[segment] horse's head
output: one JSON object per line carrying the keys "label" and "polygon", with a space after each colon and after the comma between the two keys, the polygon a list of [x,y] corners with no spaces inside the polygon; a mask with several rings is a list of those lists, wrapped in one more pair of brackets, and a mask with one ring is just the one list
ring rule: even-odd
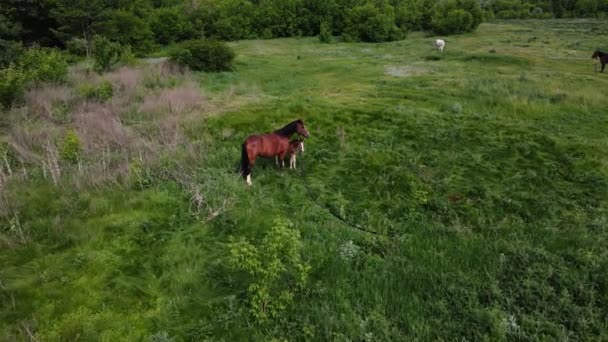
{"label": "horse's head", "polygon": [[296,122],[296,129],[298,134],[306,138],[309,137],[309,133],[301,119],[298,119]]}
{"label": "horse's head", "polygon": [[595,50],[592,56],[592,59],[596,59],[596,58],[600,57],[600,52],[599,50]]}

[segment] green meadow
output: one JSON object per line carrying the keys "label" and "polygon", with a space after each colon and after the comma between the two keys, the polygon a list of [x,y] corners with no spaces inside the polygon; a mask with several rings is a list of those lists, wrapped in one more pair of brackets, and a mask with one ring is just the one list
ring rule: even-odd
{"label": "green meadow", "polygon": [[[608,23],[604,19],[484,22],[475,33],[443,37],[447,47],[442,55],[431,46],[436,37],[413,31],[402,41],[373,44],[339,42],[323,45],[315,37],[231,42],[237,54],[235,71],[213,74],[195,73],[139,78],[143,85],[129,101],[118,101],[128,91],[117,86],[105,105],[112,105],[126,143],[108,146],[108,164],[93,167],[105,154],[104,141],[123,139],[117,130],[88,129],[70,103],[48,118],[30,116],[29,109],[7,113],[1,124],[3,140],[52,158],[49,145],[25,143],[55,131],[57,148],[66,154],[62,132],[75,126],[84,151],[81,163],[51,167],[14,163],[11,178],[3,183],[0,240],[0,341],[252,341],[607,340],[608,331],[608,74],[594,73],[593,49],[607,45]],[[272,160],[261,160],[254,166],[250,189],[236,172],[243,140],[251,133],[270,132],[300,117],[310,132],[296,170],[277,168]],[[186,112],[169,97],[187,86],[197,103]],[[169,94],[166,115],[159,105],[146,105],[146,93]],[[81,94],[86,78],[74,76],[68,87]],[[331,212],[376,234],[364,233],[335,218]],[[145,147],[158,136],[169,136],[148,153]],[[126,166],[105,172],[126,159]],[[55,165],[45,156],[42,165]],[[313,196],[306,191],[304,174]],[[108,174],[101,182],[90,180]]]}

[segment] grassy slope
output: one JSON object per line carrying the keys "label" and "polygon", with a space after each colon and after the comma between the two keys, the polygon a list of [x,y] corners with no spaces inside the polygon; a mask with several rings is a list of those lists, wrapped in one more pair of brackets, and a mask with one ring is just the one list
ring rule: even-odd
{"label": "grassy slope", "polygon": [[[109,189],[79,193],[38,183],[12,191],[21,208],[19,224],[36,238],[25,248],[0,251],[0,278],[4,288],[0,295],[0,329],[7,336],[26,336],[29,328],[42,340],[111,340],[169,336],[182,340],[267,340],[271,338],[326,340],[481,339],[608,338],[608,206],[608,125],[605,75],[594,74],[591,50],[602,43],[601,29],[606,22],[528,21],[483,24],[476,33],[447,38],[446,54],[434,61],[430,38],[414,33],[404,41],[385,44],[320,44],[314,39],[234,42],[239,55],[236,72],[199,76],[202,87],[210,93],[228,88],[254,89],[261,102],[186,128],[191,139],[206,142],[207,155],[201,157],[197,179],[212,206],[228,199],[236,204],[209,223],[199,223],[189,215],[188,196],[172,184],[158,182],[148,189]],[[278,217],[288,217],[301,233],[304,257],[313,268],[308,285],[279,318],[260,325],[248,316],[245,292],[250,278],[227,267],[229,236],[245,236],[256,242]],[[301,116],[311,132],[304,158],[309,180],[320,200],[353,221],[377,231],[398,235],[393,240],[353,232],[310,201],[297,172],[276,170],[270,162],[261,162],[253,171],[254,186],[247,191],[233,173],[242,139],[250,133],[269,131]],[[358,250],[354,257],[344,257],[348,248]]]}

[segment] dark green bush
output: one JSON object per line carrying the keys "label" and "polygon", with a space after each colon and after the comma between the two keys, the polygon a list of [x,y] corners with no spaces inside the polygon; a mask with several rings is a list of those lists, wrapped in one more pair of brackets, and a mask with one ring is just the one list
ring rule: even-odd
{"label": "dark green bush", "polygon": [[25,90],[28,85],[34,84],[40,82],[64,82],[67,76],[67,62],[64,56],[58,51],[54,49],[50,49],[35,47],[26,50],[16,63],[13,63],[4,69],[0,69],[0,107],[6,108],[10,107],[13,103],[22,99]]}
{"label": "dark green bush", "polygon": [[396,25],[400,28],[404,30],[418,30],[422,29],[423,10],[424,6],[423,2],[418,0],[406,0],[395,6],[395,15]]}
{"label": "dark green bush", "polygon": [[22,98],[27,82],[27,77],[23,70],[11,64],[8,68],[0,69],[0,107],[4,108],[8,108],[16,101]]}
{"label": "dark green bush", "polygon": [[168,44],[174,42],[183,40],[193,36],[195,33],[193,25],[189,20],[188,15],[181,7],[167,7],[165,8],[160,8],[154,11],[151,24],[151,28],[154,33],[157,42],[163,44]]}
{"label": "dark green bush", "polygon": [[387,2],[382,1],[377,4],[370,2],[355,7],[348,11],[344,31],[344,38],[348,41],[378,42],[398,40],[404,38],[404,32],[395,25],[395,17],[393,7]]}
{"label": "dark green bush", "polygon": [[106,101],[112,98],[114,89],[113,88],[112,83],[108,81],[104,81],[98,85],[84,84],[78,87],[78,91],[79,95],[85,99],[101,101]]}
{"label": "dark green bush", "polygon": [[471,31],[472,22],[473,20],[471,14],[462,9],[450,9],[447,13],[437,16],[433,18],[433,23],[434,31],[439,34],[447,34],[462,33],[466,32]]}
{"label": "dark green bush", "polygon": [[98,72],[102,72],[110,70],[112,67],[120,61],[123,49],[123,48],[119,43],[113,42],[106,38],[102,36],[96,36],[93,41],[94,51],[94,69]]}
{"label": "dark green bush", "polygon": [[69,53],[70,53],[76,56],[86,56],[89,51],[89,42],[86,40],[82,38],[78,38],[76,37],[66,42],[66,47]]}
{"label": "dark green bush", "polygon": [[431,19],[432,28],[435,33],[442,34],[455,34],[459,33],[470,32],[476,29],[483,19],[483,15],[479,3],[473,0],[443,0],[435,5]]}
{"label": "dark green bush", "polygon": [[66,80],[68,68],[68,64],[66,58],[58,50],[45,48],[34,47],[26,50],[18,63],[21,68],[26,75],[29,81],[34,82],[62,82]]}
{"label": "dark green bush", "polygon": [[19,42],[0,39],[0,68],[7,67],[12,63],[16,62],[20,58],[23,53],[23,45]]}
{"label": "dark green bush", "polygon": [[332,35],[330,26],[328,22],[327,21],[323,21],[320,25],[319,41],[323,43],[330,43],[332,39]]}
{"label": "dark green bush", "polygon": [[77,164],[78,162],[80,152],[81,148],[81,142],[79,136],[72,130],[68,130],[66,134],[61,145],[60,153],[63,160],[73,164]]}
{"label": "dark green bush", "polygon": [[190,40],[182,43],[170,53],[170,59],[174,62],[181,66],[187,67],[196,71],[200,71],[215,72],[232,70],[233,66],[232,64],[236,54],[232,49],[224,43],[213,40]]}

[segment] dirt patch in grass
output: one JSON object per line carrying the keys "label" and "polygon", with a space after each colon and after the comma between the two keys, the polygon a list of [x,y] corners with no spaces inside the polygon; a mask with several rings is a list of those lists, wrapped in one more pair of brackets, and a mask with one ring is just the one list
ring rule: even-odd
{"label": "dirt patch in grass", "polygon": [[384,70],[384,74],[395,77],[406,77],[417,76],[431,73],[431,70],[425,67],[421,66],[386,66]]}

